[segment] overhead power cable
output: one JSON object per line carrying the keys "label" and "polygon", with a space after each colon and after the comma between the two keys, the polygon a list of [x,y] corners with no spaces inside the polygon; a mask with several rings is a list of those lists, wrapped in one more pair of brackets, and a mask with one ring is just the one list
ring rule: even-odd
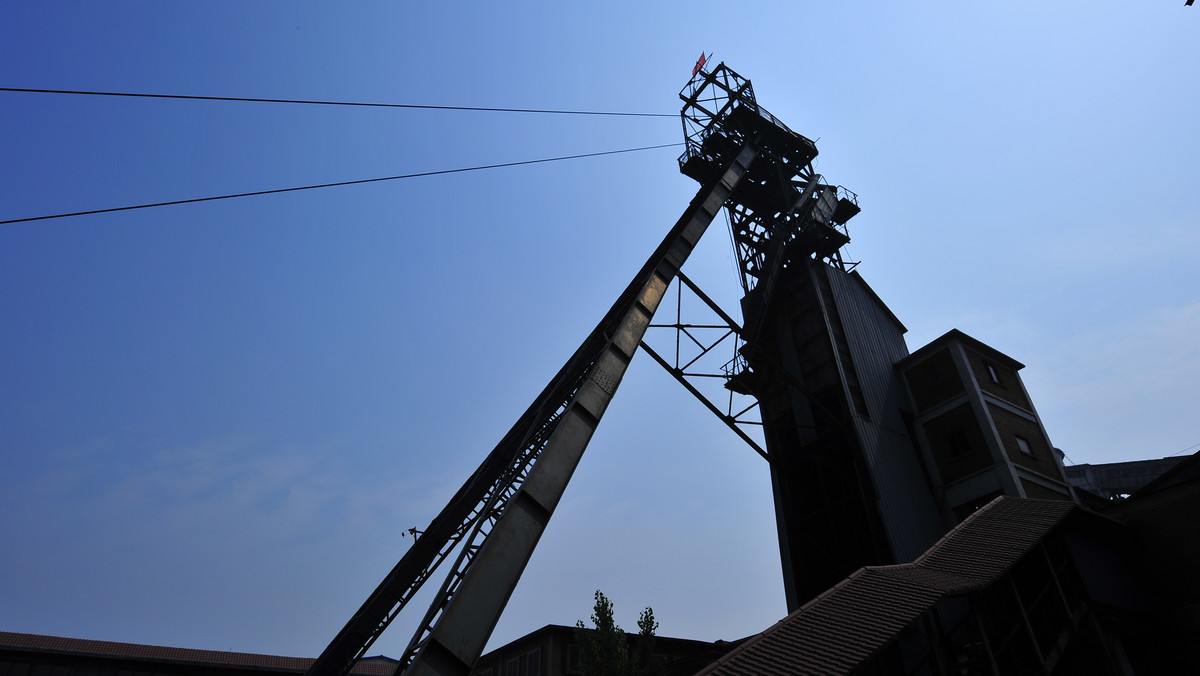
{"label": "overhead power cable", "polygon": [[211,96],[88,91],[21,88],[11,88],[3,87],[0,91],[30,93],[167,99],[299,104],[316,105],[439,110],[576,115],[643,117],[677,117],[679,114],[545,109],[434,105],[335,101]]}
{"label": "overhead power cable", "polygon": [[1188,447],[1174,453],[1173,453],[1165,457],[1173,457],[1191,451],[1200,445],[1200,443],[1196,443],[1191,445]]}
{"label": "overhead power cable", "polygon": [[12,219],[0,221],[2,225],[70,217],[202,202],[343,186],[414,178],[535,164],[603,156],[681,146],[682,142],[632,148],[511,162],[451,169],[422,172],[385,177],[344,181],[296,187],[264,190],[258,191],[118,207],[24,218]]}

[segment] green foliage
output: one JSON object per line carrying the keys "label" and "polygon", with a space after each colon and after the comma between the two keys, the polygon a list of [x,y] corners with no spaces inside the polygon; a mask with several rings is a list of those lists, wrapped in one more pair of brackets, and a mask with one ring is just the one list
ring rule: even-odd
{"label": "green foliage", "polygon": [[652,608],[648,607],[641,612],[637,623],[639,630],[638,636],[635,640],[630,663],[630,673],[636,676],[653,676],[662,672],[661,665],[653,654],[655,638],[655,632],[660,624],[655,620]]}
{"label": "green foliage", "polygon": [[591,618],[594,628],[589,629],[581,620],[576,623],[575,637],[580,647],[581,670],[583,676],[654,676],[661,673],[661,664],[653,655],[654,636],[658,626],[651,608],[645,608],[640,615],[637,623],[639,630],[630,651],[630,642],[625,632],[615,623],[612,602],[598,589],[595,593],[595,604]]}

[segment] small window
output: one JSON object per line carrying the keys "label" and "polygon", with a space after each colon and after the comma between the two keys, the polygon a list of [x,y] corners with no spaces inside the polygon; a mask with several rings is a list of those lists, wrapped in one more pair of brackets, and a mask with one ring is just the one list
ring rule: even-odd
{"label": "small window", "polygon": [[526,675],[529,676],[541,676],[541,660],[540,649],[535,649],[527,654],[528,660]]}
{"label": "small window", "polygon": [[988,374],[990,380],[995,384],[1001,384],[1001,382],[998,371],[992,364],[985,362],[984,365]]}
{"label": "small window", "polygon": [[963,427],[958,427],[946,434],[945,439],[949,452],[951,458],[958,458],[964,456],[970,451],[970,447],[966,431]]}
{"label": "small window", "polygon": [[929,360],[922,367],[925,377],[931,387],[939,385],[941,382],[941,373],[936,362],[937,361]]}
{"label": "small window", "polygon": [[520,662],[519,658],[512,658],[506,664],[506,676],[520,676]]}
{"label": "small window", "polygon": [[1016,442],[1019,449],[1024,454],[1032,456],[1033,452],[1030,444],[1028,440],[1020,436],[1015,436]]}
{"label": "small window", "polygon": [[567,648],[567,657],[566,672],[569,674],[577,674],[581,672],[581,666],[580,649],[577,644],[569,644]]}

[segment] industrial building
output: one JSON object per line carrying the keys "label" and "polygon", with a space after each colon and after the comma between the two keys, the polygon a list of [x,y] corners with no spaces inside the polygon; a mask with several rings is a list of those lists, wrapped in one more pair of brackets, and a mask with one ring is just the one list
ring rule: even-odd
{"label": "industrial building", "polygon": [[[547,626],[481,657],[482,650],[634,354],[643,347],[767,460],[771,476],[788,618],[737,646],[663,638],[674,673],[737,674],[859,673],[863,674],[1160,673],[1187,664],[1200,629],[1200,599],[1195,578],[1200,505],[1197,455],[1181,462],[1114,503],[1085,491],[1093,485],[1071,480],[1020,377],[1022,363],[957,329],[910,353],[904,339],[906,329],[841,252],[859,208],[856,195],[815,172],[816,143],[790,129],[758,104],[749,81],[722,64],[706,71],[703,60],[680,95],[686,146],[679,169],[701,184],[695,198],[599,324],[315,662],[270,666],[318,675],[356,673],[382,666],[390,673],[528,676],[575,673],[568,627]],[[728,216],[739,267],[744,326],[714,306],[739,341],[738,357],[722,374],[727,391],[753,398],[765,449],[741,430],[742,418],[721,410],[688,383],[689,372],[655,354],[642,339],[669,285],[685,284],[712,305],[680,270],[697,241],[722,210]],[[24,646],[14,636],[0,659],[10,673],[190,673],[181,653],[177,670],[123,667],[101,671],[87,651]],[[365,652],[438,566],[448,559],[450,571],[404,655],[387,665]],[[219,669],[249,669],[252,658]]]}
{"label": "industrial building", "polygon": [[[562,625],[547,625],[481,656],[471,672],[472,676],[575,676],[583,673],[579,646],[576,637],[576,628]],[[652,657],[660,667],[662,676],[690,676],[727,653],[740,643],[722,641],[710,642],[661,636],[655,636]],[[631,646],[636,639],[635,634],[626,634]]]}
{"label": "industrial building", "polygon": [[[69,638],[0,631],[0,676],[189,676],[201,674],[231,676],[304,674],[311,666],[315,659],[250,653],[204,650]],[[573,626],[547,625],[482,656],[471,673],[475,676],[571,676],[581,674],[580,653]],[[710,642],[660,636],[654,639],[653,655],[664,676],[690,675],[724,655],[738,643]],[[394,673],[398,662],[382,655],[359,660],[350,673],[359,676],[382,676]]]}
{"label": "industrial building", "polygon": [[1127,496],[1139,490],[1184,460],[1179,457],[1166,457],[1168,458],[1111,463],[1095,464],[1083,463],[1065,468],[1068,480],[1073,486],[1106,499],[1114,499]]}
{"label": "industrial building", "polygon": [[[314,659],[227,651],[202,650],[108,641],[103,641],[0,631],[0,676],[197,676],[204,674],[234,676],[302,674],[310,667]],[[351,673],[362,676],[381,676],[394,673],[396,661],[385,657],[378,656],[358,661]]]}
{"label": "industrial building", "polygon": [[1195,673],[1200,666],[1200,585],[1194,572],[1200,568],[1200,454],[1194,455],[1142,491],[1100,513],[1064,501],[999,497],[974,513],[911,564],[864,567],[701,672],[705,676],[744,674],[1156,674]]}

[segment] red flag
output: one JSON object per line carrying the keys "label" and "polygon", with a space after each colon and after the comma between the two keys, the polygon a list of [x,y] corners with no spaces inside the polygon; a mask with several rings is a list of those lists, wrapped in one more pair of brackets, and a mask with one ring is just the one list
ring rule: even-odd
{"label": "red flag", "polygon": [[702,69],[706,62],[706,55],[702,52],[696,64],[693,69],[692,74],[693,78]]}

